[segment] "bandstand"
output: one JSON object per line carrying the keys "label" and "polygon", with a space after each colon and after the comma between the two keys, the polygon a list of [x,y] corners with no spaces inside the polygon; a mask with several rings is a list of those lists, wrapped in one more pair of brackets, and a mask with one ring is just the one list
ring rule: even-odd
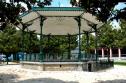
{"label": "bandstand", "polygon": [[[38,7],[33,7],[31,10],[25,13],[20,16],[22,19],[22,23],[23,25],[19,25],[22,29],[22,33],[26,32],[27,30],[32,31],[36,31],[34,32],[40,35],[40,50],[39,54],[34,55],[34,53],[32,53],[28,55],[24,55],[24,58],[22,62],[21,63],[23,67],[28,68],[43,70],[76,70],[95,71],[101,68],[98,66],[101,66],[99,62],[99,58],[97,52],[97,31],[103,24],[103,23],[98,21],[95,16],[86,12],[85,11],[85,10],[79,7],[46,7],[42,8]],[[42,46],[44,39],[45,36],[48,36],[48,38],[51,36],[67,36],[68,40],[68,41],[72,41],[69,39],[73,36],[77,36],[78,37],[77,46],[78,51],[75,56],[74,58],[72,52],[71,54],[71,49],[69,48],[66,56],[68,57],[66,58],[49,58],[48,55],[43,52],[43,46]],[[95,33],[95,47],[96,51],[94,55],[93,54],[94,58],[87,58],[88,54],[88,53],[83,54],[81,48],[81,34],[85,34],[87,38],[86,43],[88,49],[89,43],[89,34],[91,33]],[[23,47],[23,33],[22,35],[22,49]],[[70,47],[70,43],[68,42],[69,47]],[[30,26],[22,26],[24,25],[28,25]],[[29,57],[30,57],[30,59],[26,59]],[[24,50],[21,51],[24,52]],[[57,55],[60,56],[60,55],[61,54]],[[64,54],[63,52],[62,55]],[[48,51],[50,51],[49,49]],[[56,56],[55,54],[54,56]]]}

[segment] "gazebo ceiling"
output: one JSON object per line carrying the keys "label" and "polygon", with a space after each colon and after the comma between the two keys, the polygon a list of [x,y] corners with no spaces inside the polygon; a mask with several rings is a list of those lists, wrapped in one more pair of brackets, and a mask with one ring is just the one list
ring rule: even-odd
{"label": "gazebo ceiling", "polygon": [[40,16],[42,16],[48,18],[44,21],[43,26],[43,34],[48,35],[46,34],[59,35],[65,35],[69,34],[73,35],[74,34],[78,34],[79,30],[78,26],[78,22],[74,19],[79,16],[81,17],[81,33],[85,32],[83,31],[87,31],[91,32],[94,31],[91,26],[88,25],[91,24],[97,24],[97,28],[99,28],[103,23],[98,21],[95,16],[90,15],[92,14],[87,13],[86,14],[82,8],[70,7],[64,7],[66,8],[60,7],[54,7],[56,8],[50,7],[46,7],[44,8],[34,8],[28,13],[22,14],[20,17],[22,18],[22,22],[25,23],[31,23],[32,21],[32,25],[31,25],[27,28],[32,31],[33,30],[37,31],[36,32],[36,33],[40,33]]}
{"label": "gazebo ceiling", "polygon": [[[54,17],[49,17],[44,21],[43,30],[43,34],[48,35],[46,34],[59,35],[64,35],[69,34],[73,35],[74,34],[78,34],[78,30],[79,32],[78,27],[78,23],[76,22],[77,21],[72,18],[74,17],[68,17],[70,18],[66,17],[56,17],[58,18]],[[39,18],[35,20],[34,20],[32,25],[31,25],[27,28],[30,30],[34,30],[37,32],[35,33],[40,33],[40,19]],[[86,21],[82,19],[81,23],[83,23],[81,27],[81,33],[83,33],[83,31],[89,31],[92,29],[90,28],[92,27],[88,26],[87,21]]]}

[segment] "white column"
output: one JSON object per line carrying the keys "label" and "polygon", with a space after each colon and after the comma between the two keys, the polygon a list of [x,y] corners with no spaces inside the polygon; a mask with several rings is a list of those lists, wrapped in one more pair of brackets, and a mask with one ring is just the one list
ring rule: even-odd
{"label": "white column", "polygon": [[121,50],[122,49],[118,48],[118,54],[119,60],[121,57]]}
{"label": "white column", "polygon": [[96,48],[95,50],[95,55],[96,53]]}
{"label": "white column", "polygon": [[104,58],[104,48],[102,48],[102,58]]}
{"label": "white column", "polygon": [[112,57],[112,48],[110,48],[110,60]]}

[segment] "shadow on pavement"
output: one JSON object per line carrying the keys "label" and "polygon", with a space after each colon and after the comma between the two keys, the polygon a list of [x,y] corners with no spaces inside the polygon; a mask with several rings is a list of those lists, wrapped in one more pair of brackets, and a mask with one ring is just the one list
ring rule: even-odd
{"label": "shadow on pavement", "polygon": [[[6,74],[0,73],[0,83],[14,83],[16,78],[18,78],[18,76],[13,74]],[[8,71],[7,70],[7,72],[8,72]]]}
{"label": "shadow on pavement", "polygon": [[58,79],[48,78],[42,78],[30,79],[19,81],[15,79],[20,77],[16,76],[18,75],[10,74],[4,74],[0,73],[0,83],[77,83],[79,82],[71,81],[63,81]]}
{"label": "shadow on pavement", "polygon": [[126,83],[126,79],[114,79],[116,80],[112,80],[100,81],[97,83]]}
{"label": "shadow on pavement", "polygon": [[[21,80],[22,81],[15,80],[19,78],[19,76],[12,74],[6,74],[0,73],[0,83],[80,83],[76,81],[63,81],[58,79],[48,78],[39,78],[33,79]],[[125,78],[123,79],[118,79],[112,80],[100,81],[94,83],[126,83],[126,79]],[[84,81],[84,83],[85,83],[85,82]]]}
{"label": "shadow on pavement", "polygon": [[15,83],[79,83],[77,82],[70,81],[66,82],[68,81],[63,81],[58,79],[48,78],[39,78],[35,79],[31,79],[25,80],[18,82]]}

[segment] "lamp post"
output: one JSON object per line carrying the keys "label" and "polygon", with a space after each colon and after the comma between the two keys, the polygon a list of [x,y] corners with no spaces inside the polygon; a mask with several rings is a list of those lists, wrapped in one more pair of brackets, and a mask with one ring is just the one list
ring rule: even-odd
{"label": "lamp post", "polygon": [[80,62],[81,58],[81,17],[79,16],[80,17],[76,17],[75,19],[78,23],[79,32],[79,36],[78,39],[79,39],[78,43],[79,51],[78,59]]}
{"label": "lamp post", "polygon": [[43,53],[43,47],[42,46],[43,42],[42,44],[43,40],[43,32],[42,34],[43,30],[42,27],[43,29],[43,24],[46,19],[45,17],[41,16],[40,19],[40,61],[43,61],[44,58]]}

